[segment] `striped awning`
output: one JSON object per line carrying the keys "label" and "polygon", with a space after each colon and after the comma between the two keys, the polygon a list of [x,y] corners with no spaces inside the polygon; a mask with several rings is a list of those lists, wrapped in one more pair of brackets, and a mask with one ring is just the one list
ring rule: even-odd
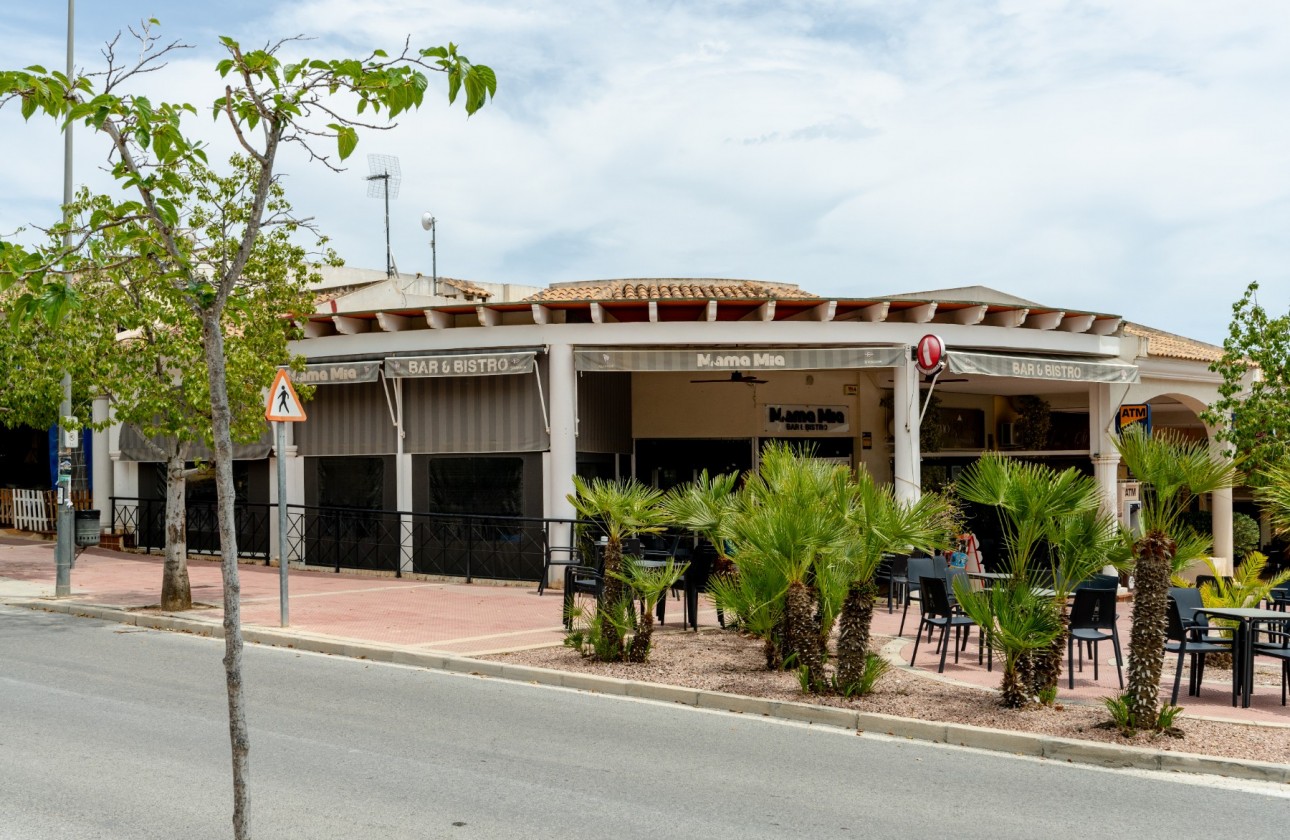
{"label": "striped awning", "polygon": [[949,371],[955,374],[981,375],[1053,381],[1133,384],[1139,381],[1138,366],[1117,359],[999,354],[980,352],[970,352],[950,349],[946,354]]}
{"label": "striped awning", "polygon": [[862,347],[770,348],[728,346],[693,348],[579,348],[574,351],[575,368],[581,371],[642,371],[651,372],[674,371],[753,371],[849,369],[899,366],[908,358],[908,348],[887,346]]}

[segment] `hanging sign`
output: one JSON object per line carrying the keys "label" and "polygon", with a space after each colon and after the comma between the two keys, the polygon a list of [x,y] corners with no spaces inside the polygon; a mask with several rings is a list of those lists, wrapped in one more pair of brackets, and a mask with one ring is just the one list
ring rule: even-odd
{"label": "hanging sign", "polygon": [[933,375],[940,372],[945,363],[945,346],[943,340],[935,334],[927,334],[920,339],[917,345],[915,359],[915,365],[919,372],[925,375]]}
{"label": "hanging sign", "polygon": [[266,406],[266,419],[275,422],[297,422],[304,421],[306,417],[302,404],[292,384],[286,369],[279,369],[269,392],[269,397]]}
{"label": "hanging sign", "polygon": [[1145,434],[1150,435],[1152,430],[1151,415],[1151,406],[1147,404],[1127,404],[1121,406],[1118,413],[1117,422],[1118,431],[1122,433],[1131,426],[1138,424],[1142,426]]}

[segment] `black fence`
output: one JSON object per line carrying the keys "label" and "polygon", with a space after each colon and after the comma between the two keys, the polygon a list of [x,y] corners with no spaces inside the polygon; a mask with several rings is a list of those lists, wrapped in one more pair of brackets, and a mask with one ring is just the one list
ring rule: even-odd
{"label": "black fence", "polygon": [[[116,497],[112,497],[111,523],[113,532],[133,536],[137,547],[146,550],[163,550],[166,544],[165,511],[165,500]],[[234,508],[236,537],[240,556],[269,559],[270,554],[270,519],[274,506],[264,503],[238,503]],[[196,554],[218,554],[220,550],[216,506],[215,502],[189,502],[186,512],[186,535],[188,552]]]}
{"label": "black fence", "polygon": [[[541,518],[422,513],[297,505],[288,505],[288,554],[290,561],[331,568],[387,571],[399,576],[406,572],[457,577],[525,581],[537,581],[541,576],[553,525],[574,526],[576,522]],[[149,550],[165,547],[164,501],[114,497],[112,501],[112,525],[114,532],[134,535],[138,547]],[[239,503],[235,507],[239,555],[266,559],[278,553],[270,544],[270,523],[277,516],[276,505]],[[188,550],[193,553],[219,553],[214,503],[190,503],[187,509]]]}

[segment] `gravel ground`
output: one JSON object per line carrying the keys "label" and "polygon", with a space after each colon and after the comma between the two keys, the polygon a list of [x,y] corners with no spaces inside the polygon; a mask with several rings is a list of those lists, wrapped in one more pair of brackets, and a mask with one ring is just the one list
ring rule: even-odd
{"label": "gravel ground", "polygon": [[[811,698],[801,693],[795,674],[765,671],[760,642],[729,631],[712,630],[695,633],[657,635],[649,663],[632,665],[594,662],[567,648],[546,648],[486,657],[520,664],[775,699],[854,708],[869,712],[1151,748],[1251,760],[1284,763],[1290,760],[1290,728],[1192,719],[1183,714],[1176,723],[1182,737],[1141,735],[1129,740],[1105,725],[1109,718],[1103,707],[1068,704],[1020,711],[1003,709],[997,703],[997,691],[970,686],[950,684],[895,666],[869,697],[850,701],[836,697]],[[879,649],[891,639],[875,635],[873,649]]]}

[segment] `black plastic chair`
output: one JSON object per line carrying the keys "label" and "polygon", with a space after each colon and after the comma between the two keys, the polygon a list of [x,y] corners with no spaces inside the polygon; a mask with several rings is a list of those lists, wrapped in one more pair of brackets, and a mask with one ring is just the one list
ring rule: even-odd
{"label": "black plastic chair", "polygon": [[1093,662],[1094,680],[1099,680],[1099,658],[1097,653],[1099,642],[1111,640],[1114,650],[1120,689],[1124,689],[1123,672],[1123,658],[1116,625],[1116,589],[1076,589],[1070,615],[1068,639],[1068,687],[1074,689],[1075,649],[1079,646],[1079,668],[1082,673],[1084,645],[1088,645]]}
{"label": "black plastic chair", "polygon": [[1189,587],[1169,587],[1167,596],[1178,603],[1180,618],[1184,628],[1198,632],[1197,640],[1215,644],[1225,644],[1230,642],[1230,635],[1225,635],[1219,632],[1209,624],[1208,616],[1201,612],[1204,606],[1200,590]]}
{"label": "black plastic chair", "polygon": [[[930,633],[938,626],[941,632],[938,648],[940,655],[938,673],[943,673],[950,643],[949,630],[954,629],[955,664],[958,664],[960,648],[966,646],[967,637],[964,633],[977,626],[971,618],[961,613],[952,605],[947,592],[945,578],[924,576],[919,579],[921,621],[910,663],[913,668],[924,626]],[[982,645],[978,638],[978,661],[983,662]]]}
{"label": "black plastic chair", "polygon": [[[903,630],[911,600],[918,598],[921,607],[921,595],[920,578],[927,577],[939,576],[937,568],[941,561],[928,557],[912,556],[907,559],[907,577],[901,623],[897,635],[903,635]],[[920,624],[919,633],[923,629]]]}
{"label": "black plastic chair", "polygon": [[1268,603],[1268,608],[1284,612],[1290,607],[1290,581],[1275,587],[1269,592]]}
{"label": "black plastic chair", "polygon": [[1076,585],[1075,590],[1077,592],[1085,589],[1118,591],[1119,583],[1119,577],[1115,575],[1095,574]]}
{"label": "black plastic chair", "polygon": [[547,587],[550,572],[553,567],[562,566],[567,567],[585,565],[581,550],[578,546],[554,546],[546,545],[544,553],[544,564],[538,586],[538,594],[542,595]]}
{"label": "black plastic chair", "polygon": [[885,555],[876,576],[877,580],[886,582],[887,598],[887,606],[889,614],[894,612],[893,604],[899,599],[902,604],[909,584],[908,571],[909,556],[901,554]]}
{"label": "black plastic chair", "polygon": [[594,566],[570,565],[565,567],[563,598],[563,623],[567,629],[572,629],[573,609],[576,594],[592,595],[598,605],[602,596],[604,583],[603,569]]}
{"label": "black plastic chair", "polygon": [[1178,654],[1171,706],[1177,703],[1184,657],[1190,656],[1189,683],[1189,696],[1199,696],[1204,670],[1205,656],[1210,653],[1232,653],[1232,645],[1230,641],[1225,644],[1203,640],[1200,626],[1188,627],[1184,624],[1178,602],[1170,596],[1167,611],[1167,638],[1166,651]]}
{"label": "black plastic chair", "polygon": [[1263,635],[1267,637],[1268,641],[1255,644],[1255,654],[1274,658],[1280,660],[1282,667],[1281,687],[1282,691],[1282,706],[1287,705],[1287,696],[1290,689],[1290,627],[1283,625],[1278,629],[1270,628],[1263,630]]}

